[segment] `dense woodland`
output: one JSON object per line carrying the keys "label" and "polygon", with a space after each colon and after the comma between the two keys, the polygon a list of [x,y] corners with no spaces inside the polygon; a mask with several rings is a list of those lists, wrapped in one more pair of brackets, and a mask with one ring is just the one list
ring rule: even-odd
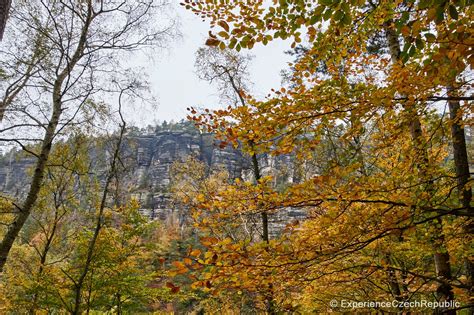
{"label": "dense woodland", "polygon": [[[160,54],[179,33],[177,20],[166,18],[167,0],[18,0],[11,3],[0,49],[0,141],[3,152],[15,152],[15,158],[31,161],[22,190],[0,192],[0,314],[144,314],[148,313],[301,314],[340,312],[470,314],[474,312],[473,202],[474,106],[474,3],[470,0],[334,0],[202,1],[184,0],[180,7],[210,24],[209,38],[196,55],[196,74],[220,89],[222,107],[217,110],[189,107],[188,123],[161,125],[157,127],[130,126],[126,112],[137,105],[154,103],[146,78],[128,62],[130,56]],[[248,160],[249,170],[246,176],[232,176],[223,168],[212,168],[195,155],[174,161],[167,191],[186,222],[152,220],[141,213],[144,206],[132,193],[133,146],[129,138],[148,132],[174,131],[213,135],[217,148],[237,150]],[[276,40],[290,41],[293,61],[282,74],[282,86],[275,86],[263,99],[252,95],[249,65],[253,48]],[[289,220],[276,232],[271,230],[271,219],[291,210],[305,213],[299,220]],[[291,156],[291,167],[272,167],[265,161]],[[342,301],[358,302],[385,301],[392,305],[343,306]],[[415,301],[431,302],[430,306],[416,306]],[[0,21],[5,21],[3,2]]]}

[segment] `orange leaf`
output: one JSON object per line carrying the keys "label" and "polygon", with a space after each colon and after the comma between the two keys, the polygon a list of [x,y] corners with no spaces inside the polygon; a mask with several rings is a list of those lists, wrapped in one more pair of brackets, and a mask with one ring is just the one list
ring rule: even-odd
{"label": "orange leaf", "polygon": [[410,33],[410,28],[407,26],[405,25],[401,27],[401,32],[404,36],[408,36]]}
{"label": "orange leaf", "polygon": [[230,29],[228,24],[226,23],[228,22],[223,21],[219,21],[218,24],[220,26],[226,30],[228,33],[229,29]]}
{"label": "orange leaf", "polygon": [[217,47],[220,43],[220,41],[216,39],[212,38],[208,38],[205,43],[205,45],[213,47]]}
{"label": "orange leaf", "polygon": [[206,246],[209,246],[214,244],[218,242],[218,239],[217,239],[213,237],[205,237],[201,238],[201,243]]}
{"label": "orange leaf", "polygon": [[195,249],[191,251],[190,255],[196,257],[200,256],[201,252],[199,249]]}
{"label": "orange leaf", "polygon": [[185,265],[181,262],[177,261],[173,261],[175,262],[172,262],[172,265],[177,268],[180,269],[185,268]]}

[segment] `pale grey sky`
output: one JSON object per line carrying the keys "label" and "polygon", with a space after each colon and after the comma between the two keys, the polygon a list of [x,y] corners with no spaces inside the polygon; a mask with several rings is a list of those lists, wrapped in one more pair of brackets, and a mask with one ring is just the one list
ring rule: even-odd
{"label": "pale grey sky", "polygon": [[[204,22],[199,18],[179,5],[177,0],[174,9],[180,20],[182,37],[171,44],[169,50],[164,52],[152,65],[146,66],[153,93],[158,98],[158,108],[151,113],[146,110],[134,123],[139,126],[150,124],[157,120],[161,121],[174,119],[176,121],[186,117],[187,113],[186,108],[192,106],[211,108],[217,108],[227,106],[219,103],[218,92],[216,88],[198,78],[194,70],[195,53],[199,47],[203,46],[208,34],[209,26],[208,22]],[[251,64],[250,71],[251,79],[254,83],[253,90],[255,97],[262,97],[267,94],[271,88],[279,88],[281,81],[280,72],[292,58],[283,52],[289,49],[289,43],[281,41],[275,41],[266,46],[257,45],[251,51],[245,50],[255,56]]]}

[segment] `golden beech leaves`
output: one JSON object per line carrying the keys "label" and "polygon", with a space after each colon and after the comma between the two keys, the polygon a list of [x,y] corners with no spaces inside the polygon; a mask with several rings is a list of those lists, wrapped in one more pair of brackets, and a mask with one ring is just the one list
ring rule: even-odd
{"label": "golden beech leaves", "polygon": [[201,251],[198,249],[193,249],[190,253],[191,256],[198,257],[201,255]]}
{"label": "golden beech leaves", "polygon": [[[197,203],[192,205],[194,225],[201,234],[200,268],[193,271],[194,287],[211,293],[221,302],[253,300],[253,306],[267,312],[278,311],[322,312],[333,310],[329,302],[333,299],[410,301],[420,299],[456,300],[466,306],[469,302],[468,264],[472,264],[472,236],[467,223],[472,215],[472,206],[463,206],[458,193],[459,180],[453,159],[453,130],[457,126],[472,128],[473,6],[466,1],[323,1],[210,1],[204,2],[184,1],[186,7],[219,29],[215,37],[220,47],[238,50],[280,38],[292,40],[293,47],[302,42],[301,52],[292,64],[287,86],[273,89],[263,100],[244,94],[242,105],[225,109],[200,111],[192,109],[189,118],[199,127],[216,134],[222,148],[231,145],[242,150],[257,169],[284,158],[291,161],[291,175],[281,176],[282,170],[270,170],[271,175],[224,182],[210,193],[196,195]],[[288,222],[278,229],[271,225],[295,210],[304,212],[303,218]],[[452,119],[448,118],[439,107],[453,109],[459,100],[455,97],[466,98]],[[440,271],[439,256],[451,264],[451,269]],[[464,188],[471,189],[472,180],[468,174]],[[264,229],[277,229],[265,240]],[[462,270],[457,275],[450,270]]]}

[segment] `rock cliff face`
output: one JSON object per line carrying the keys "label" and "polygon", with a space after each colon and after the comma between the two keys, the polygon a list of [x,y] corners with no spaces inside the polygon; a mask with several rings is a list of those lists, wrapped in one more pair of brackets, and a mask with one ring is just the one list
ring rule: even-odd
{"label": "rock cliff face", "polygon": [[205,163],[212,168],[223,167],[228,171],[231,177],[239,177],[245,168],[244,164],[245,162],[240,152],[231,148],[220,149],[215,145],[212,135],[208,134],[191,133],[184,131],[162,131],[152,135],[135,136],[129,137],[131,142],[135,144],[137,169],[140,186],[146,186],[150,185],[154,188],[166,189],[170,182],[170,166],[176,161],[183,161],[189,156],[195,157]]}
{"label": "rock cliff face", "polygon": [[12,151],[0,158],[0,192],[15,196],[21,196],[25,194],[28,188],[29,178],[31,172],[36,161],[33,157],[26,157],[15,151]]}
{"label": "rock cliff face", "polygon": [[[127,155],[131,158],[133,166],[130,171],[131,185],[133,189],[132,195],[139,200],[142,206],[141,212],[153,220],[157,219],[182,224],[186,223],[182,212],[176,211],[169,192],[171,177],[170,168],[175,161],[185,161],[187,157],[191,156],[205,163],[210,170],[217,169],[226,169],[231,178],[252,179],[252,170],[250,162],[240,151],[229,147],[222,149],[217,145],[212,134],[203,134],[188,125],[180,126],[172,128],[160,128],[130,132],[126,135],[128,144],[126,147]],[[12,195],[21,196],[28,187],[29,177],[28,173],[36,161],[32,158],[19,158],[20,154],[13,152],[2,157],[0,164],[0,191]],[[268,156],[259,156],[259,163],[263,174],[274,174],[277,170],[279,175],[275,177],[275,186],[298,180],[291,156],[272,157]],[[271,233],[276,234],[290,221],[304,217],[302,210],[289,209],[277,215],[270,215]]]}
{"label": "rock cliff face", "polygon": [[133,194],[142,204],[142,213],[153,219],[165,220],[172,217],[174,209],[169,192],[169,188],[171,181],[171,166],[177,161],[184,162],[190,155],[204,163],[211,169],[223,168],[234,178],[241,177],[248,167],[240,151],[230,148],[220,149],[215,144],[212,134],[201,134],[197,132],[177,130],[173,131],[167,130],[145,135],[128,136],[134,153],[136,157],[136,164],[134,170],[135,189]]}

